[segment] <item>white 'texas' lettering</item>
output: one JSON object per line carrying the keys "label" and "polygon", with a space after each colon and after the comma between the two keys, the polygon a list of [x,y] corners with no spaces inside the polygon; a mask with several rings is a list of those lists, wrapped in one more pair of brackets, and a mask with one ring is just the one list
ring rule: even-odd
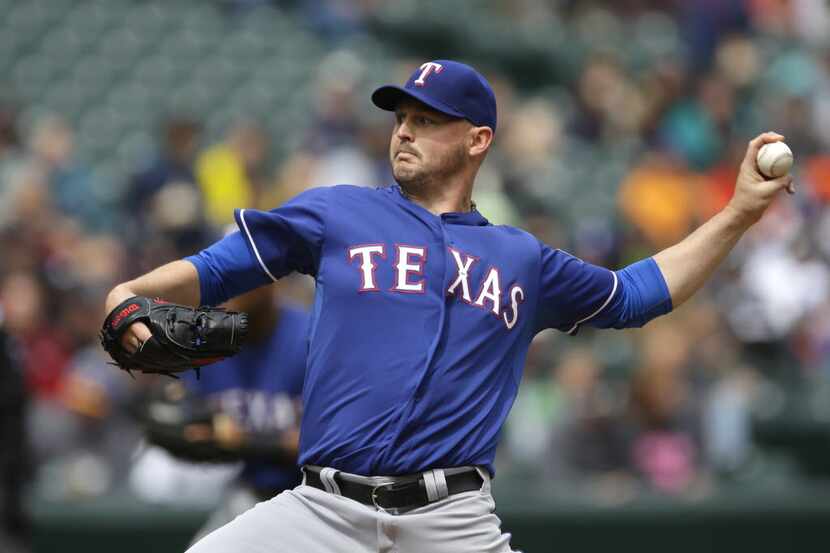
{"label": "white 'texas' lettering", "polygon": [[383,244],[373,244],[371,245],[357,246],[349,249],[349,259],[350,261],[359,256],[361,260],[360,268],[362,272],[362,285],[359,291],[377,291],[378,288],[375,282],[374,275],[376,266],[371,255],[375,254],[385,258],[386,256]]}
{"label": "white 'texas' lettering", "polygon": [[502,317],[508,330],[512,330],[518,319],[519,310],[518,309],[518,304],[524,301],[524,291],[519,285],[515,285],[510,289],[511,307],[513,312],[512,316],[509,320],[506,312],[502,313]]}
{"label": "white 'texas' lettering", "polygon": [[447,290],[447,295],[453,295],[457,287],[461,284],[461,296],[465,302],[472,303],[468,279],[470,270],[472,266],[478,259],[474,257],[465,255],[462,261],[462,255],[459,251],[449,248],[457,266],[458,271],[456,279]]}
{"label": "white 'texas' lettering", "polygon": [[[501,276],[498,268],[491,266],[481,282],[476,299],[472,300],[470,280],[472,269],[480,259],[452,248],[448,248],[457,270],[456,277],[446,290],[447,297],[457,295],[466,303],[492,313],[503,323],[508,331],[513,329],[519,321],[519,305],[527,299],[524,289],[518,284],[510,285],[507,304],[502,306]],[[388,291],[415,294],[423,294],[426,290],[426,278],[424,274],[428,251],[427,247],[395,244],[396,253],[394,259],[394,286]],[[365,244],[348,248],[347,257],[351,264],[357,257],[361,278],[360,292],[373,291],[380,291],[375,275],[378,264],[378,258],[387,259],[385,244]]]}
{"label": "white 'texas' lettering", "polygon": [[[416,282],[412,283],[408,281],[409,274],[422,275],[426,256],[426,249],[422,247],[396,245],[397,252],[396,261],[396,284],[393,290],[401,292],[420,293],[424,293],[424,280],[421,279]],[[410,257],[421,258],[414,264]]]}
{"label": "white 'texas' lettering", "polygon": [[492,303],[492,311],[494,315],[499,316],[500,312],[501,294],[499,273],[495,267],[491,267],[483,284],[478,297],[474,303],[475,306],[484,307],[484,301],[489,299]]}

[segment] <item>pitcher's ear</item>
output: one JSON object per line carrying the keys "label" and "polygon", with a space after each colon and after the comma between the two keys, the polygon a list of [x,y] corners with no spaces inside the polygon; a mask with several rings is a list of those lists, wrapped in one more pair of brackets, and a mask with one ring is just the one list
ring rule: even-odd
{"label": "pitcher's ear", "polygon": [[473,127],[470,129],[469,150],[469,154],[474,157],[486,154],[492,142],[494,134],[492,129],[486,125],[481,127]]}

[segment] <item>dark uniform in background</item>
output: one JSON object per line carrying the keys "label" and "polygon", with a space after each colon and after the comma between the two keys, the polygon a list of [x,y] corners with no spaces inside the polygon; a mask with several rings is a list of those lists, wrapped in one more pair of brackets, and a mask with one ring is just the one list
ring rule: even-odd
{"label": "dark uniform in background", "polygon": [[2,313],[0,310],[0,551],[7,553],[22,551],[29,540],[29,527],[28,518],[24,512],[22,498],[24,483],[27,476],[27,455],[24,431],[24,419],[26,399],[22,366],[13,340],[2,327]]}
{"label": "dark uniform in background", "polygon": [[242,471],[204,526],[197,532],[196,539],[225,524],[255,505],[299,484],[301,475],[296,462],[300,420],[301,398],[307,357],[309,314],[300,307],[274,301],[271,287],[262,287],[227,303],[229,308],[247,312],[249,316],[249,335],[241,352],[235,356],[203,368],[199,377],[194,372],[183,374],[180,380],[165,383],[156,397],[147,402],[144,420],[148,441],[183,459],[198,462],[221,462],[242,461]]}

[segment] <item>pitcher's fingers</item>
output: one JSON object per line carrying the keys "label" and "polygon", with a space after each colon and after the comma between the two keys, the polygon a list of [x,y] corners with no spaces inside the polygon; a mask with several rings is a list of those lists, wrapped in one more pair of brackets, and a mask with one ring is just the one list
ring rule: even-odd
{"label": "pitcher's fingers", "polygon": [[790,193],[794,193],[794,181],[792,175],[786,175],[764,182],[763,184],[770,193],[775,193],[783,189]]}
{"label": "pitcher's fingers", "polygon": [[143,344],[141,340],[134,335],[129,335],[125,334],[122,338],[121,343],[122,347],[128,352],[132,354],[139,350]]}
{"label": "pitcher's fingers", "polygon": [[769,143],[776,142],[784,140],[784,136],[778,133],[772,132],[766,132],[757,136],[749,142],[745,158],[745,162],[751,163],[752,166],[755,167],[758,152],[763,145]]}
{"label": "pitcher's fingers", "polygon": [[130,353],[134,353],[140,350],[145,342],[152,337],[152,334],[147,326],[141,322],[136,322],[131,325],[124,333],[121,338],[121,344],[124,349]]}
{"label": "pitcher's fingers", "polygon": [[138,339],[134,335],[128,334],[124,334],[121,338],[120,342],[123,349],[129,353],[133,353],[137,350],[138,346]]}
{"label": "pitcher's fingers", "polygon": [[147,325],[142,322],[136,322],[130,328],[130,330],[141,342],[145,342],[153,336],[150,330]]}

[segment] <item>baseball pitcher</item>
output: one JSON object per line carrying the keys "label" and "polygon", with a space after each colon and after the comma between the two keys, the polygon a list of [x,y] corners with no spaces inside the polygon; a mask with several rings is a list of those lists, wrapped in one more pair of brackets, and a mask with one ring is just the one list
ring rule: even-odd
{"label": "baseball pitcher", "polygon": [[[535,333],[551,327],[573,335],[582,324],[603,328],[637,327],[685,302],[699,287],[781,190],[791,186],[789,176],[768,181],[758,172],[754,157],[761,145],[784,138],[768,132],[750,141],[730,205],[678,244],[618,271],[592,266],[515,228],[491,225],[472,201],[474,181],[497,133],[496,99],[487,81],[470,66],[447,60],[434,60],[417,67],[404,86],[382,86],[371,97],[379,108],[395,113],[389,153],[396,185],[374,189],[346,185],[311,189],[271,212],[237,209],[234,215],[240,231],[195,254],[113,288],[106,302],[110,310],[130,296],[157,296],[188,305],[214,305],[298,270],[317,279],[310,331],[310,347],[304,386],[299,458],[304,474],[303,484],[259,505],[194,545],[191,553],[248,552],[510,552],[509,535],[501,532],[489,488],[499,433],[517,392],[528,346]],[[118,339],[128,352],[137,351],[153,335],[141,321],[133,323]]]}

